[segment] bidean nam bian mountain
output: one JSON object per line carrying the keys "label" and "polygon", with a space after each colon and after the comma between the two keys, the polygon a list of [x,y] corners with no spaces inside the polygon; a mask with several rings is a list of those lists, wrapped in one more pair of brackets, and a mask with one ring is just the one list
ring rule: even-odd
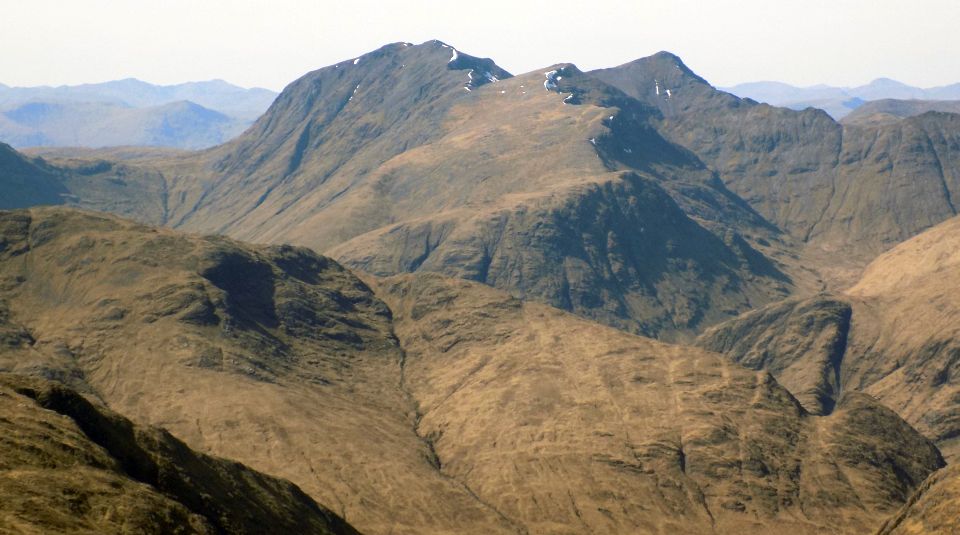
{"label": "bidean nam bian mountain", "polygon": [[950,533],[956,526],[960,406],[955,247],[960,176],[960,116],[947,104],[877,102],[839,123],[822,110],[777,108],[718,90],[671,53],[662,52],[611,68],[587,71],[565,62],[518,74],[440,41],[395,43],[308,73],[287,86],[245,132],[203,151],[147,147],[17,149],[0,145],[0,462],[0,533],[252,533],[775,534]]}

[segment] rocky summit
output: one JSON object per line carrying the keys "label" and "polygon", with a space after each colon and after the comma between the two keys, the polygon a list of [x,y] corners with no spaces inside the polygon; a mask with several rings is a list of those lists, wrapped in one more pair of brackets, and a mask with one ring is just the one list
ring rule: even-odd
{"label": "rocky summit", "polygon": [[475,534],[682,533],[841,534],[948,533],[955,529],[960,422],[957,278],[960,117],[947,101],[875,101],[838,122],[822,110],[779,108],[720,91],[667,51],[595,72],[562,62],[517,75],[444,42],[393,43],[295,79],[239,137],[201,152],[152,147],[15,149],[0,144],[0,496],[0,531],[43,532]]}

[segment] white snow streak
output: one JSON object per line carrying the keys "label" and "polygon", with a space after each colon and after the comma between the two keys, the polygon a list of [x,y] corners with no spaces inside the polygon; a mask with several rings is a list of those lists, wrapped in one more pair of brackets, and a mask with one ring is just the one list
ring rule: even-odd
{"label": "white snow streak", "polygon": [[544,73],[546,78],[544,84],[544,88],[549,91],[554,90],[558,88],[557,83],[557,70],[553,70]]}

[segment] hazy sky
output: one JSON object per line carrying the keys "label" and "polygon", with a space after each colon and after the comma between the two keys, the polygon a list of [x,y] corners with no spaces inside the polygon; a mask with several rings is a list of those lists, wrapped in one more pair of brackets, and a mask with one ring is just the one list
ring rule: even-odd
{"label": "hazy sky", "polygon": [[883,76],[926,87],[960,82],[960,0],[747,0],[743,1],[633,0],[526,1],[520,0],[422,1],[178,0],[0,0],[0,82],[9,85],[71,84],[134,77],[158,84],[219,78],[244,86],[260,86],[278,90],[304,73],[371,50],[389,42],[440,39],[472,55],[491,57],[510,72],[520,73],[558,62],[572,62],[584,69],[615,65],[665,49],[680,55],[689,66],[713,84],[723,86],[747,81],[777,80],[795,84],[858,85]]}

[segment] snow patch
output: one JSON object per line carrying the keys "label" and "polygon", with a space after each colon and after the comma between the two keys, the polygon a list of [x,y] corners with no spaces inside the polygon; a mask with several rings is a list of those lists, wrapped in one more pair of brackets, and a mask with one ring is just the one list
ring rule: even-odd
{"label": "snow patch", "polygon": [[356,65],[359,63],[360,59],[359,57],[355,59],[354,58],[353,64]]}
{"label": "snow patch", "polygon": [[632,150],[628,148],[625,148],[623,149],[625,153],[632,154]]}
{"label": "snow patch", "polygon": [[571,94],[564,98],[563,101],[564,105],[565,104],[569,103],[567,102],[574,98],[574,94],[571,93]]}
{"label": "snow patch", "polygon": [[448,63],[450,63],[458,59],[458,53],[456,49],[452,49],[452,55]]}
{"label": "snow patch", "polygon": [[658,97],[660,94],[660,89],[659,84],[657,80],[655,80],[655,92]]}
{"label": "snow patch", "polygon": [[672,98],[671,90],[669,89],[667,89],[666,91],[667,99]]}
{"label": "snow patch", "polygon": [[558,82],[557,70],[553,70],[544,73],[546,78],[544,84],[544,88],[549,91],[558,89],[557,80]]}
{"label": "snow patch", "polygon": [[484,76],[489,82],[494,83],[498,82],[499,80],[500,79],[488,71],[486,71],[485,73],[484,71]]}
{"label": "snow patch", "polygon": [[590,138],[589,141],[591,144],[596,145],[596,139],[594,138]]}

